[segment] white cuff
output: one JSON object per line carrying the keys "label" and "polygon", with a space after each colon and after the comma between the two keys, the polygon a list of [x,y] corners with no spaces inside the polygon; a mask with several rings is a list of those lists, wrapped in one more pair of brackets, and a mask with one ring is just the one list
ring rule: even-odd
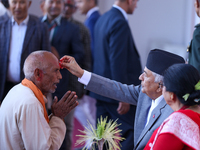
{"label": "white cuff", "polygon": [[84,69],[84,73],[82,77],[77,79],[79,80],[78,81],[83,84],[87,86],[91,78],[91,72],[89,72],[85,70]]}

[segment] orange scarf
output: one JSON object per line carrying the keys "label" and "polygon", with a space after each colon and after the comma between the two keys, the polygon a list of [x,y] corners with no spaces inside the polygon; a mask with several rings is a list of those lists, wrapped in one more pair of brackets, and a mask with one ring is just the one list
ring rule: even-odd
{"label": "orange scarf", "polygon": [[44,116],[47,122],[49,123],[49,120],[45,105],[44,98],[42,93],[33,82],[25,78],[24,78],[21,83],[23,85],[31,89],[36,97],[42,105],[44,110]]}

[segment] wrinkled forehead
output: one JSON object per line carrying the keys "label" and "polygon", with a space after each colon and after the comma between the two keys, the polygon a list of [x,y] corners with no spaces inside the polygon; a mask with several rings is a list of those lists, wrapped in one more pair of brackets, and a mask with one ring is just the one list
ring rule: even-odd
{"label": "wrinkled forehead", "polygon": [[60,68],[59,64],[59,60],[56,58],[52,57],[52,59],[45,60],[48,61],[44,63],[46,64],[45,71],[52,71],[56,69],[59,69]]}
{"label": "wrinkled forehead", "polygon": [[145,73],[150,75],[153,74],[153,70],[152,72],[149,68],[146,67],[148,66],[145,66],[144,71]]}

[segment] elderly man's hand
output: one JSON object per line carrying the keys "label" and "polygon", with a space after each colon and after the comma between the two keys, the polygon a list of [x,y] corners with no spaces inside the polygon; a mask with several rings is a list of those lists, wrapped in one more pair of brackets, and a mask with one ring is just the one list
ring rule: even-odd
{"label": "elderly man's hand", "polygon": [[73,57],[65,55],[66,56],[63,56],[60,60],[60,62],[61,68],[65,68],[69,70],[72,74],[80,78],[80,76],[81,78],[84,72],[85,71],[81,68]]}
{"label": "elderly man's hand", "polygon": [[65,93],[65,94],[59,102],[57,97],[54,98],[54,101],[51,107],[53,115],[54,115],[62,119],[64,119],[65,116],[73,109],[78,105],[78,102],[76,101],[77,97],[76,93],[74,92],[69,91]]}

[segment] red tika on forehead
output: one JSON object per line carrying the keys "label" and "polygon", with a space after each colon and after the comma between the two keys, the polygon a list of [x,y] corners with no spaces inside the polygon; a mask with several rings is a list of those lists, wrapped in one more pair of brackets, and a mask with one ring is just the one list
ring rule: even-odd
{"label": "red tika on forehead", "polygon": [[63,61],[63,59],[60,59],[59,63],[60,69],[64,69],[63,68],[61,64]]}
{"label": "red tika on forehead", "polygon": [[59,66],[61,70],[62,67],[61,62],[59,62]]}

